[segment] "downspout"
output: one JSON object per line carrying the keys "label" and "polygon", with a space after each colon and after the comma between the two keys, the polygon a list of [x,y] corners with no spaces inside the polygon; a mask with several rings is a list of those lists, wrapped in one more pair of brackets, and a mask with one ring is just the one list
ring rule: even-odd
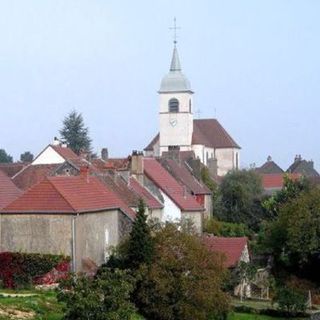
{"label": "downspout", "polygon": [[72,216],[72,250],[72,270],[75,274],[76,270],[76,219],[79,214]]}

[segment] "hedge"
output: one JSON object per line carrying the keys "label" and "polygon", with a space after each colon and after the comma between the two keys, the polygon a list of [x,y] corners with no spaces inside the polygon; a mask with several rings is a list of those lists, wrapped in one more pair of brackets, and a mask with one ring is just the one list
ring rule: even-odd
{"label": "hedge", "polygon": [[2,252],[0,255],[0,277],[3,287],[8,288],[26,287],[35,284],[44,284],[48,282],[52,282],[57,279],[64,277],[70,271],[70,258],[60,255],[13,252]]}

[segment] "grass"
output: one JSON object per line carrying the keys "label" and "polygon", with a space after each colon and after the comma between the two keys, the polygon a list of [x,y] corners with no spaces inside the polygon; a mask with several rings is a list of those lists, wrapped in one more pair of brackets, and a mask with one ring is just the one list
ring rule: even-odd
{"label": "grass", "polygon": [[[37,291],[28,291],[26,290],[17,292],[13,291],[6,290],[5,293],[32,293],[36,294],[35,296],[25,297],[4,297],[0,295],[0,310],[2,309],[4,313],[8,310],[15,311],[20,311],[31,312],[30,315],[34,314],[35,316],[28,318],[34,320],[61,320],[63,315],[63,304],[59,303],[56,297],[56,293],[52,291],[45,292]],[[0,315],[0,319],[8,319],[8,315]],[[12,316],[12,319],[18,319],[20,318]]]}
{"label": "grass", "polygon": [[264,315],[260,315],[243,313],[233,313],[229,315],[228,320],[275,320],[275,319],[279,320],[283,320],[286,318],[277,318]]}

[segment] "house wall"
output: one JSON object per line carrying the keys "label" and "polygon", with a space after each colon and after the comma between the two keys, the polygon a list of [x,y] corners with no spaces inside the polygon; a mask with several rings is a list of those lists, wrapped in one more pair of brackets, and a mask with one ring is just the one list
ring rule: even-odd
{"label": "house wall", "polygon": [[66,160],[61,156],[50,146],[48,146],[32,163],[33,165],[44,164],[55,164],[62,163]]}
{"label": "house wall", "polygon": [[162,222],[175,220],[177,219],[181,219],[181,211],[179,207],[161,190],[160,191],[160,192],[164,200],[163,203],[164,206],[162,218]]}
{"label": "house wall", "polygon": [[146,212],[148,219],[155,219],[160,221],[164,221],[162,220],[163,218],[163,209],[149,209],[149,207],[146,211]]}
{"label": "house wall", "polygon": [[182,220],[190,220],[193,224],[196,230],[199,234],[201,234],[203,230],[203,212],[191,212],[183,211],[182,214]]}
{"label": "house wall", "polygon": [[204,216],[207,218],[211,217],[212,215],[213,208],[212,197],[211,195],[206,195],[204,196],[205,198],[204,205],[205,209]]}
{"label": "house wall", "polygon": [[106,256],[108,256],[110,248],[117,245],[126,232],[126,227],[119,218],[122,213],[118,210],[110,210],[101,212],[82,214],[77,217],[75,229],[76,237],[76,270],[81,272],[82,266],[82,258],[88,258],[95,262],[98,266],[105,262]]}
{"label": "house wall", "polygon": [[34,253],[62,254],[70,256],[72,252],[71,221],[72,217],[70,215],[52,214],[0,214],[0,251],[20,251]]}

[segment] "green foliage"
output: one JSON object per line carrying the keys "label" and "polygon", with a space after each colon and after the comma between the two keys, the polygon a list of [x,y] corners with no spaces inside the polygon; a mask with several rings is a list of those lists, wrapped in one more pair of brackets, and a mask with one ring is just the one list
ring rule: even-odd
{"label": "green foliage", "polygon": [[137,215],[132,227],[128,243],[128,250],[127,254],[128,262],[131,268],[135,269],[139,267],[142,263],[150,264],[151,262],[154,250],[153,239],[152,240],[150,229],[147,223],[147,217],[145,213],[145,205],[142,199],[139,200]]}
{"label": "green foliage", "polygon": [[228,308],[228,300],[227,296],[221,289],[226,273],[222,266],[217,260],[217,256],[208,251],[199,238],[194,235],[180,231],[175,225],[168,223],[160,230],[155,233],[155,253],[151,266],[141,265],[139,271],[141,281],[139,290],[136,292],[139,310],[147,319],[170,320],[184,320],[195,319],[199,320],[212,319],[220,319],[227,314]]}
{"label": "green foliage", "polygon": [[297,269],[307,265],[313,255],[319,254],[320,250],[320,189],[316,188],[309,191],[303,192],[297,197],[279,207],[278,216],[276,220],[266,225],[262,240],[264,245],[274,256],[277,262],[287,266],[295,267]]}
{"label": "green foliage", "polygon": [[201,170],[201,181],[209,188],[213,195],[213,197],[214,197],[217,191],[217,185],[215,181],[210,177],[209,170],[208,168],[204,166]]}
{"label": "green foliage", "polygon": [[61,289],[58,296],[59,301],[64,302],[66,306],[64,320],[90,319],[101,320],[130,320],[135,312],[135,306],[129,301],[130,295],[134,289],[135,280],[127,271],[116,269],[104,269],[96,279],[90,279],[86,277],[73,277],[61,285]]}
{"label": "green foliage", "polygon": [[76,111],[72,111],[63,121],[63,127],[60,131],[60,135],[66,142],[69,148],[71,148],[76,154],[80,154],[82,151],[87,152],[91,152],[91,140],[88,135],[88,129],[89,128],[85,127],[82,115],[77,113]]}
{"label": "green foliage", "polygon": [[231,223],[218,220],[214,218],[210,218],[205,220],[204,225],[204,232],[208,233],[213,234],[216,236],[231,237],[241,237],[246,236],[250,237],[252,233],[247,226],[243,224]]}
{"label": "green foliage", "polygon": [[7,154],[5,150],[4,149],[0,149],[0,163],[12,163],[13,161],[13,157],[11,155]]}
{"label": "green foliage", "polygon": [[278,308],[282,311],[284,311],[290,313],[304,312],[306,310],[307,306],[307,295],[300,292],[291,288],[283,287],[279,287],[278,289],[277,287],[275,298],[274,296],[273,302],[277,302],[278,304]]}
{"label": "green foliage", "polygon": [[219,189],[219,194],[216,202],[214,211],[216,216],[221,220],[234,223],[241,223],[246,225],[254,230],[257,230],[261,221],[268,218],[265,211],[262,207],[261,203],[263,190],[260,177],[254,170],[239,170],[227,173],[222,182]]}
{"label": "green foliage", "polygon": [[34,157],[34,155],[29,151],[27,151],[23,153],[20,156],[20,161],[23,162],[32,162]]}
{"label": "green foliage", "polygon": [[284,184],[283,188],[274,195],[263,202],[263,207],[269,212],[270,216],[275,217],[279,214],[279,211],[282,205],[283,205],[298,197],[303,191],[307,191],[311,189],[311,185],[308,179],[304,177],[296,180],[290,179],[289,175],[284,175]]}

